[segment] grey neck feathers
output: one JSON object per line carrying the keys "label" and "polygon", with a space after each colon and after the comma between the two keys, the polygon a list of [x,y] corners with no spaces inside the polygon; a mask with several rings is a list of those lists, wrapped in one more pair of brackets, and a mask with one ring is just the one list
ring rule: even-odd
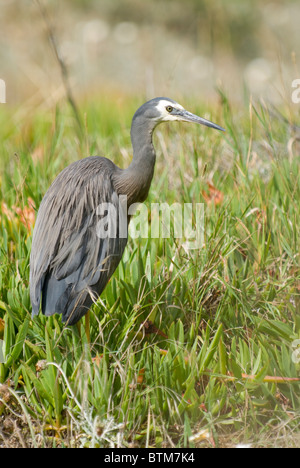
{"label": "grey neck feathers", "polygon": [[136,202],[143,202],[147,197],[153,176],[156,157],[152,139],[153,131],[155,127],[154,123],[144,119],[140,116],[133,119],[131,129],[131,138],[133,150],[133,158],[131,163],[128,168],[121,171],[115,179],[115,185],[119,194],[127,195],[129,205]]}

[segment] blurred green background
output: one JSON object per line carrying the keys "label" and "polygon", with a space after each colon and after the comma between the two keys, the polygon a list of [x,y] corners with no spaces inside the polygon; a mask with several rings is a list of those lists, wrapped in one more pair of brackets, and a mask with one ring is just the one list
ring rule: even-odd
{"label": "blurred green background", "polygon": [[[112,93],[116,96],[126,94],[138,94],[146,98],[163,95],[179,100],[183,97],[192,96],[204,102],[217,98],[216,87],[221,87],[232,100],[242,100],[245,93],[277,104],[283,101],[291,103],[292,81],[300,76],[299,70],[300,18],[300,2],[291,0],[282,1],[236,0],[121,0],[43,0],[52,22],[59,49],[68,68],[74,93],[77,97],[102,93]],[[27,104],[26,112],[39,106],[51,106],[65,96],[59,68],[47,36],[47,32],[36,1],[24,0],[0,0],[1,11],[0,28],[0,78],[5,80],[7,88],[7,104],[20,105]]]}

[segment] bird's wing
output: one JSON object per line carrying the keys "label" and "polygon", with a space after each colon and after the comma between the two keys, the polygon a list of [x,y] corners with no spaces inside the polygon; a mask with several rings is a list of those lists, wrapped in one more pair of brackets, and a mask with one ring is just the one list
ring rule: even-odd
{"label": "bird's wing", "polygon": [[119,223],[120,217],[124,220],[124,213],[120,213],[119,199],[113,185],[111,176],[115,167],[112,162],[104,158],[90,157],[72,164],[62,172],[52,184],[41,203],[34,230],[30,263],[30,290],[33,314],[38,314],[42,295],[42,310],[45,315],[51,315],[56,312],[63,314],[63,321],[67,321],[72,311],[74,316],[68,323],[74,323],[86,312],[92,301],[88,296],[100,295],[121,258],[127,241],[127,232],[122,239],[119,235]]}

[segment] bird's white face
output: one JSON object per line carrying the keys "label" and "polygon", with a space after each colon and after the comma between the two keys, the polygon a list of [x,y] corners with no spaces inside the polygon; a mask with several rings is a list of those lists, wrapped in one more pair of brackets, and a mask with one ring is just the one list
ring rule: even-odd
{"label": "bird's white face", "polygon": [[159,123],[170,121],[176,121],[191,122],[203,125],[223,131],[225,130],[223,128],[215,124],[188,111],[174,100],[164,97],[159,97],[151,100],[142,105],[136,112],[133,117],[132,129],[139,125],[143,125],[151,123],[151,132]]}
{"label": "bird's white face", "polygon": [[169,100],[165,98],[160,98],[162,99],[157,100],[155,107],[158,115],[154,118],[156,125],[162,122],[171,121],[178,121],[191,122],[203,125],[223,131],[225,131],[223,128],[211,122],[188,111],[182,106],[173,100]]}
{"label": "bird's white face", "polygon": [[179,104],[169,100],[161,99],[156,106],[157,111],[158,111],[160,116],[159,119],[160,122],[181,120],[177,114],[171,112],[182,111],[186,110]]}

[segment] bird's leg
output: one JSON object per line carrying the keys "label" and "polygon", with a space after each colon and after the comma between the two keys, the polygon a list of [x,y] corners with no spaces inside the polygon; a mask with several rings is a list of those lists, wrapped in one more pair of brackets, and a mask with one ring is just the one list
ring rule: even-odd
{"label": "bird's leg", "polygon": [[89,310],[85,316],[85,331],[88,343],[90,344],[91,340],[90,342],[90,312]]}

